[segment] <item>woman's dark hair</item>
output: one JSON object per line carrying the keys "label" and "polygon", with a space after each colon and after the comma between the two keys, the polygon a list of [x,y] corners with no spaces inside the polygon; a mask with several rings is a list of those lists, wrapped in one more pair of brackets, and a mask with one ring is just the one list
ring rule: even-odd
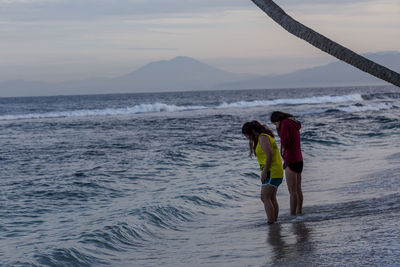
{"label": "woman's dark hair", "polygon": [[282,112],[278,111],[274,111],[271,115],[270,119],[272,123],[280,122],[285,119],[287,118],[294,117],[292,114]]}
{"label": "woman's dark hair", "polygon": [[273,138],[274,138],[274,135],[271,129],[270,129],[265,125],[263,125],[257,121],[252,121],[250,122],[246,122],[242,127],[242,134],[248,136],[249,138],[249,148],[250,152],[249,156],[251,157],[254,153],[255,156],[255,149],[259,140],[256,138],[256,134],[260,134],[263,133],[267,134]]}

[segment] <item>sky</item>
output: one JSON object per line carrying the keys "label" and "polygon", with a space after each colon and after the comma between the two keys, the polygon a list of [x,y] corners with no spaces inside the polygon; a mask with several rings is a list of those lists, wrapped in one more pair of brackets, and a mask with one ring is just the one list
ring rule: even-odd
{"label": "sky", "polygon": [[[179,56],[188,56],[224,70],[239,73],[251,73],[264,75],[286,73],[299,69],[323,64],[336,60],[288,33],[268,17],[249,0],[66,0],[0,0],[0,81],[17,80],[63,81],[84,79],[94,77],[115,77],[131,72],[152,61],[167,60]],[[276,2],[290,15],[309,27],[345,46],[359,53],[369,53],[400,50],[400,0],[277,0]]]}

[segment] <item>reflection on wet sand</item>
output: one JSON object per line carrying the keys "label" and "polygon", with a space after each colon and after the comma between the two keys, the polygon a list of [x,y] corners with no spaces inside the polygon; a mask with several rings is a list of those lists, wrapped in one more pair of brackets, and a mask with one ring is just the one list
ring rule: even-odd
{"label": "reflection on wet sand", "polygon": [[310,236],[310,229],[306,225],[304,222],[300,222],[292,224],[292,229],[294,234],[295,234],[297,242],[296,247],[297,251],[301,253],[308,252],[312,251],[311,250],[311,242],[309,242]]}
{"label": "reflection on wet sand", "polygon": [[272,246],[273,250],[273,262],[274,262],[283,258],[285,258],[286,248],[288,246],[285,242],[282,237],[282,228],[281,224],[277,223],[269,226],[269,229],[267,239],[267,243],[268,243]]}
{"label": "reflection on wet sand", "polygon": [[[296,222],[287,227],[279,223],[275,224],[269,226],[267,239],[267,243],[273,248],[272,255],[273,259],[268,259],[268,261],[273,263],[274,266],[280,263],[287,262],[288,259],[295,259],[299,257],[303,256],[311,252],[312,248],[310,240],[310,235],[311,231],[309,227],[306,223],[302,222]],[[292,240],[295,240],[294,244]]]}

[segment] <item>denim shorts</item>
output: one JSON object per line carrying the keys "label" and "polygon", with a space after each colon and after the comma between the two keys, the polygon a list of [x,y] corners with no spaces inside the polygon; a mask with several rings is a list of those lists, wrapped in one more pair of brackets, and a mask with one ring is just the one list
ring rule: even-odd
{"label": "denim shorts", "polygon": [[276,188],[278,188],[278,186],[282,183],[283,179],[284,178],[269,178],[269,176],[266,180],[266,182],[262,184],[262,186],[266,186],[268,185],[272,186]]}

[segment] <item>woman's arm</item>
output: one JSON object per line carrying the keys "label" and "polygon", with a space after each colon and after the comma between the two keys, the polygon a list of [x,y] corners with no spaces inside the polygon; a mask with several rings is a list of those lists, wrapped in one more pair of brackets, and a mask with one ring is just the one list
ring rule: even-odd
{"label": "woman's arm", "polygon": [[266,155],[266,160],[264,169],[262,173],[261,178],[262,183],[264,183],[266,182],[267,174],[268,170],[270,169],[273,155],[271,144],[268,137],[263,135],[262,134],[259,138],[259,142],[261,147],[265,153]]}
{"label": "woman's arm", "polygon": [[285,153],[285,152],[288,148],[292,146],[292,140],[289,127],[287,120],[283,120],[280,124],[280,132],[281,152],[281,156],[284,157]]}
{"label": "woman's arm", "polygon": [[282,150],[286,150],[290,145],[291,140],[290,135],[290,133],[288,127],[287,122],[288,121],[284,120],[280,123],[280,139],[282,147]]}

